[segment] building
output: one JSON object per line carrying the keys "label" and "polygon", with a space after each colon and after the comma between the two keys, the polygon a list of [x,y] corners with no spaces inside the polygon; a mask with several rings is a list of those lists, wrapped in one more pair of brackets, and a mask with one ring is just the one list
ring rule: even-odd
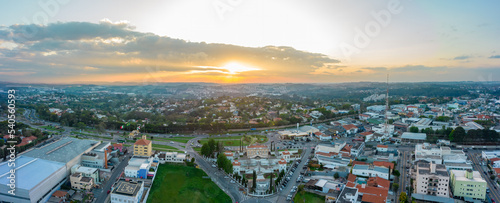
{"label": "building", "polygon": [[35,158],[24,156],[18,156],[15,162],[15,195],[10,195],[7,191],[11,190],[10,185],[11,167],[7,164],[10,162],[4,162],[0,163],[0,201],[7,202],[23,203],[40,202],[46,202],[51,196],[66,180],[66,169],[64,163]]}
{"label": "building", "polygon": [[150,169],[153,162],[153,158],[139,157],[134,157],[129,160],[128,164],[125,168],[125,175],[126,177],[139,178],[146,179],[148,175],[151,176],[149,172],[149,168]]}
{"label": "building", "polygon": [[95,168],[80,166],[82,165],[77,164],[71,168],[71,174],[78,173],[82,174],[85,177],[89,177],[93,179],[95,184],[100,184],[99,169]]}
{"label": "building", "polygon": [[344,188],[340,194],[336,202],[339,203],[356,203],[358,198],[358,190],[355,188],[344,187]]}
{"label": "building", "polygon": [[114,184],[111,190],[110,197],[111,203],[139,203],[141,200],[143,195],[144,189],[144,185],[143,181],[136,181],[138,182],[130,181],[120,180]]}
{"label": "building", "polygon": [[112,147],[110,142],[104,142],[102,143],[101,143],[92,150],[90,152],[86,153],[81,156],[81,164],[82,166],[95,168],[102,169],[107,169],[108,167],[107,163],[112,157],[111,155]]}
{"label": "building", "polygon": [[258,157],[263,158],[267,158],[269,154],[269,148],[265,145],[261,145],[257,144],[255,145],[247,146],[246,149],[247,157],[250,158],[254,158]]}
{"label": "building", "polygon": [[66,175],[69,175],[72,167],[77,164],[81,164],[81,158],[84,153],[88,153],[100,144],[100,141],[82,139],[78,139],[70,137],[65,137],[56,141],[32,148],[31,149],[20,154],[27,157],[37,158],[52,161],[59,162],[65,164]]}
{"label": "building", "polygon": [[414,143],[421,143],[425,142],[426,138],[426,134],[424,133],[418,133],[404,132],[401,137],[402,142],[405,143],[409,142]]}
{"label": "building", "polygon": [[89,190],[93,188],[94,187],[94,183],[93,178],[88,177],[84,177],[81,173],[75,173],[70,176],[70,181],[72,189],[81,190]]}
{"label": "building", "polygon": [[387,152],[388,150],[388,146],[386,145],[377,145],[376,150],[379,152]]}
{"label": "building", "polygon": [[284,159],[288,162],[290,162],[291,154],[286,148],[285,151],[281,151],[279,152],[282,158],[283,159]]}
{"label": "building", "polygon": [[363,165],[357,164],[359,165],[354,165],[352,169],[352,174],[359,176],[372,177],[381,177],[385,179],[389,179],[389,170],[388,168],[370,165]]}
{"label": "building", "polygon": [[241,163],[237,161],[233,161],[235,162],[232,162],[233,168],[233,173],[235,173],[240,174],[241,168]]}
{"label": "building", "polygon": [[488,160],[494,158],[500,157],[500,151],[482,151],[482,159],[484,160]]}
{"label": "building", "polygon": [[469,163],[446,163],[444,164],[447,170],[447,171],[454,170],[465,170],[469,169],[472,170],[473,168],[471,164]]}
{"label": "building", "polygon": [[441,164],[429,163],[419,163],[417,166],[416,178],[415,183],[415,192],[419,194],[433,195],[436,196],[449,197],[449,175],[447,170],[445,166]]}
{"label": "building", "polygon": [[136,156],[141,156],[150,157],[152,153],[152,141],[148,140],[147,140],[145,135],[143,135],[142,139],[137,140],[134,144],[134,148],[133,155]]}
{"label": "building", "polygon": [[166,152],[165,155],[165,162],[178,163],[183,163],[186,158],[186,154],[182,153],[174,152]]}
{"label": "building", "polygon": [[355,157],[360,156],[358,155],[362,154],[363,150],[364,150],[365,144],[364,142],[355,142],[352,147],[351,150],[350,154]]}
{"label": "building", "polygon": [[459,170],[450,170],[451,187],[454,197],[459,197],[470,198],[485,201],[486,197],[487,182],[483,179],[478,171],[466,170],[465,171]]}

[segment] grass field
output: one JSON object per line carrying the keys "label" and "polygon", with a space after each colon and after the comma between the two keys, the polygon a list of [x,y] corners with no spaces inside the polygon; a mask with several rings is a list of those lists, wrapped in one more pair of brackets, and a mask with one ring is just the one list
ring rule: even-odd
{"label": "grass field", "polygon": [[97,138],[111,140],[113,139],[110,137],[105,137],[93,135],[84,133],[81,133],[76,131],[72,131],[72,133],[80,136],[84,136]]}
{"label": "grass field", "polygon": [[153,185],[147,201],[149,203],[157,203],[170,202],[175,203],[191,202],[198,203],[205,202],[209,203],[216,202],[231,202],[230,197],[226,194],[214,183],[210,179],[202,178],[208,175],[200,169],[181,165],[163,164],[160,165]]}
{"label": "grass field", "polygon": [[194,138],[195,137],[173,137],[171,138],[155,138],[152,140],[161,141],[169,142],[171,141],[183,143],[187,143],[190,140]]}
{"label": "grass field", "polygon": [[[303,196],[302,196],[299,191],[294,198],[294,202],[298,202],[315,203],[324,203],[325,201],[325,197],[323,196],[318,195],[313,193],[307,192],[305,192]],[[305,198],[305,202],[304,200]]]}
{"label": "grass field", "polygon": [[56,131],[62,132],[65,130],[63,129],[58,129],[52,126],[40,126],[40,128],[44,128],[44,129]]}
{"label": "grass field", "polygon": [[202,144],[207,143],[209,139],[214,139],[216,142],[219,141],[224,143],[224,146],[239,146],[241,141],[243,141],[243,146],[245,146],[258,143],[264,143],[268,141],[268,140],[267,136],[263,135],[249,135],[245,136],[241,136],[221,137],[215,137],[202,139],[200,140],[200,144]]}

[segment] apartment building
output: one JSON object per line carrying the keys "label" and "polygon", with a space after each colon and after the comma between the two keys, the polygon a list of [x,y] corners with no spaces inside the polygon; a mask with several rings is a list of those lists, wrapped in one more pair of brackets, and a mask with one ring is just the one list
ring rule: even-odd
{"label": "apartment building", "polygon": [[415,192],[418,194],[423,194],[436,196],[449,197],[449,175],[444,164],[426,163],[421,162],[417,164],[417,169],[415,185]]}
{"label": "apartment building", "polygon": [[152,153],[152,141],[148,140],[147,140],[145,135],[143,135],[142,139],[137,140],[134,145],[134,149],[133,154],[135,156],[141,156],[150,157]]}
{"label": "apartment building", "polygon": [[466,170],[465,171],[461,170],[451,170],[450,173],[451,187],[454,197],[460,197],[476,199],[484,201],[486,197],[487,182],[483,179],[478,171]]}

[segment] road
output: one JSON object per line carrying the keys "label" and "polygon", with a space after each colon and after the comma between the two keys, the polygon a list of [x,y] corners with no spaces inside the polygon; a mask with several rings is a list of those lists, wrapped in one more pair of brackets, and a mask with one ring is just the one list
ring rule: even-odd
{"label": "road", "polygon": [[[276,202],[281,203],[288,202],[286,199],[287,197],[290,193],[293,186],[297,186],[298,184],[296,181],[300,174],[300,172],[305,165],[307,160],[311,154],[312,150],[310,145],[309,144],[307,148],[306,146],[305,152],[301,159],[301,163],[299,164],[298,165],[295,171],[289,181],[287,187],[285,187],[282,191],[278,192],[278,197]],[[289,173],[289,171],[284,178],[288,177]]]}
{"label": "road", "polygon": [[105,201],[107,197],[108,196],[107,191],[111,189],[111,187],[115,182],[116,178],[121,174],[128,163],[129,159],[130,159],[129,155],[126,155],[122,162],[113,170],[112,174],[108,180],[106,180],[106,183],[104,187],[102,187],[102,191],[100,195],[97,198],[97,199],[95,202],[101,203],[99,202],[105,202]]}
{"label": "road", "polygon": [[412,146],[402,146],[404,147],[399,147],[400,155],[399,159],[400,161],[397,167],[400,173],[399,182],[398,180],[399,187],[398,191],[395,195],[396,201],[394,202],[399,202],[399,194],[402,192],[406,192],[408,196],[408,197],[412,194],[408,194],[409,190],[407,192],[406,188],[407,186],[411,188],[410,183],[411,183],[410,178],[410,173],[407,171],[406,166],[410,167],[411,169],[412,164],[411,155],[412,157],[411,150],[414,149]]}
{"label": "road", "polygon": [[490,192],[489,194],[491,198],[495,200],[495,202],[500,202],[500,192],[496,186],[496,182],[495,184],[486,174],[485,176],[485,172],[483,169],[480,164],[481,162],[478,157],[482,157],[480,153],[472,153],[468,152],[467,155],[468,155],[470,160],[472,160],[473,164],[473,169],[479,172],[483,178],[487,181],[488,185],[489,190],[490,188]]}

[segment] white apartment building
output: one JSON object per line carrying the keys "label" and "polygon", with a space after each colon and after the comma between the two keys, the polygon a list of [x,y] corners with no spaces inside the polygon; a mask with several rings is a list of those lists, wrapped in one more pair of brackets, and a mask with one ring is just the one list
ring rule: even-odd
{"label": "white apartment building", "polygon": [[415,192],[419,194],[432,195],[434,196],[449,197],[449,175],[446,169],[445,165],[432,163],[419,163],[417,166],[416,178],[415,183]]}

